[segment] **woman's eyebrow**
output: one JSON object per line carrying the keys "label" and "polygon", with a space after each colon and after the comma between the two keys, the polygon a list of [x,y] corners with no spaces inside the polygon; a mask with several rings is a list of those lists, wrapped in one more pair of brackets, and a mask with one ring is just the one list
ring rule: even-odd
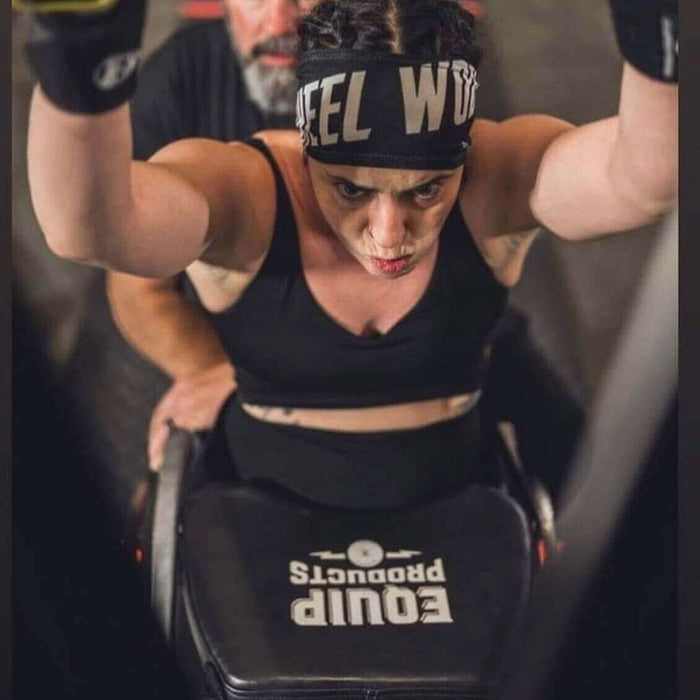
{"label": "woman's eyebrow", "polygon": [[445,174],[441,174],[439,175],[430,177],[430,178],[411,187],[399,193],[402,194],[409,194],[420,188],[422,188],[434,184],[438,184],[443,182],[449,179],[451,175]]}
{"label": "woman's eyebrow", "polygon": [[344,184],[349,185],[359,190],[369,192],[373,192],[377,191],[376,188],[373,188],[357,184],[351,180],[342,176],[336,175],[326,172],[326,176],[332,181],[336,184]]}
{"label": "woman's eyebrow", "polygon": [[[418,183],[404,190],[399,191],[398,195],[403,195],[410,194],[417,189],[434,184],[438,184],[451,178],[449,174],[441,174],[439,175],[430,177],[424,181]],[[366,192],[374,192],[379,191],[375,188],[361,185],[347,178],[324,171],[327,178],[335,184],[345,184]]]}

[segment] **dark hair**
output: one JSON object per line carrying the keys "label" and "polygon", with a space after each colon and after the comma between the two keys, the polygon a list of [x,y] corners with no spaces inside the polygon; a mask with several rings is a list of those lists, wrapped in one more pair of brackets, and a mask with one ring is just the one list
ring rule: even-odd
{"label": "dark hair", "polygon": [[465,59],[477,68],[483,52],[475,40],[474,17],[455,0],[323,0],[300,22],[299,29],[301,52],[322,49],[351,49],[361,51],[380,51],[405,54],[432,61],[436,60]]}

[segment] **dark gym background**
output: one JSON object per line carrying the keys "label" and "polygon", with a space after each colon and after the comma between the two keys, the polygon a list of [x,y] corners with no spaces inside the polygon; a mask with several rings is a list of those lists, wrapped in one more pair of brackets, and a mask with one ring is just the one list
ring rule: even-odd
{"label": "dark gym background", "polygon": [[[133,353],[117,334],[106,308],[102,273],[55,259],[45,247],[32,213],[27,190],[25,157],[27,111],[32,79],[21,53],[21,19],[13,15],[13,125],[14,449],[13,485],[14,511],[15,698],[177,698],[185,696],[177,671],[162,645],[141,594],[132,553],[124,547],[132,501],[146,471],[145,434],[150,408],[168,385],[164,377]],[[552,688],[552,697],[584,698],[617,694],[660,700],[674,698],[675,616],[675,413],[671,414],[620,533],[586,605],[577,637],[566,647],[563,667]],[[605,0],[483,0],[487,57],[480,77],[479,112],[494,119],[530,111],[548,112],[576,123],[609,115],[616,107],[621,62],[615,45]],[[588,402],[593,398],[657,233],[652,229],[574,246],[541,233],[513,299],[532,316],[535,337],[575,390]],[[180,21],[174,0],[151,0],[146,35],[146,52],[160,43]]]}

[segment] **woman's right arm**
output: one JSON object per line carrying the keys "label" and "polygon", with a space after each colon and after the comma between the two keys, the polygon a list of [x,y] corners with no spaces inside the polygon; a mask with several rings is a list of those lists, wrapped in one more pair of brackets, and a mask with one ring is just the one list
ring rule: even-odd
{"label": "woman's right arm", "polygon": [[241,169],[241,149],[201,139],[182,141],[164,148],[148,163],[131,161],[131,129],[127,104],[98,115],[72,114],[56,107],[37,86],[32,100],[29,129],[28,164],[31,193],[37,216],[50,248],[60,256],[144,276],[163,277],[176,273],[201,256],[216,238],[222,227],[229,229],[236,216],[236,197],[231,197],[231,186],[245,185],[235,173]]}
{"label": "woman's right arm", "polygon": [[32,98],[29,127],[28,166],[31,192],[37,216],[50,247],[60,256],[144,276],[161,277],[171,276],[202,256],[212,262],[222,264],[220,241],[224,232],[229,253],[234,222],[236,236],[249,234],[252,225],[246,192],[259,192],[256,176],[260,169],[247,162],[251,150],[200,139],[177,142],[162,149],[148,163],[131,162],[132,140],[128,101],[134,90],[146,0],[117,0],[105,11],[93,12],[94,0],[75,0],[70,12],[58,12],[60,3],[42,2],[54,11],[31,13],[27,43],[28,58],[40,82]]}

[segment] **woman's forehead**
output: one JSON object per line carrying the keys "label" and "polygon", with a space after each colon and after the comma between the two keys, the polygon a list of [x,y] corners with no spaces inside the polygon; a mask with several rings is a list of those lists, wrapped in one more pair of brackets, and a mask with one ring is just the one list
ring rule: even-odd
{"label": "woman's forehead", "polygon": [[462,172],[462,166],[454,169],[440,170],[421,170],[386,168],[321,163],[310,158],[313,167],[325,178],[346,180],[361,188],[373,189],[385,191],[402,191],[409,190],[436,179],[444,179],[456,176]]}

